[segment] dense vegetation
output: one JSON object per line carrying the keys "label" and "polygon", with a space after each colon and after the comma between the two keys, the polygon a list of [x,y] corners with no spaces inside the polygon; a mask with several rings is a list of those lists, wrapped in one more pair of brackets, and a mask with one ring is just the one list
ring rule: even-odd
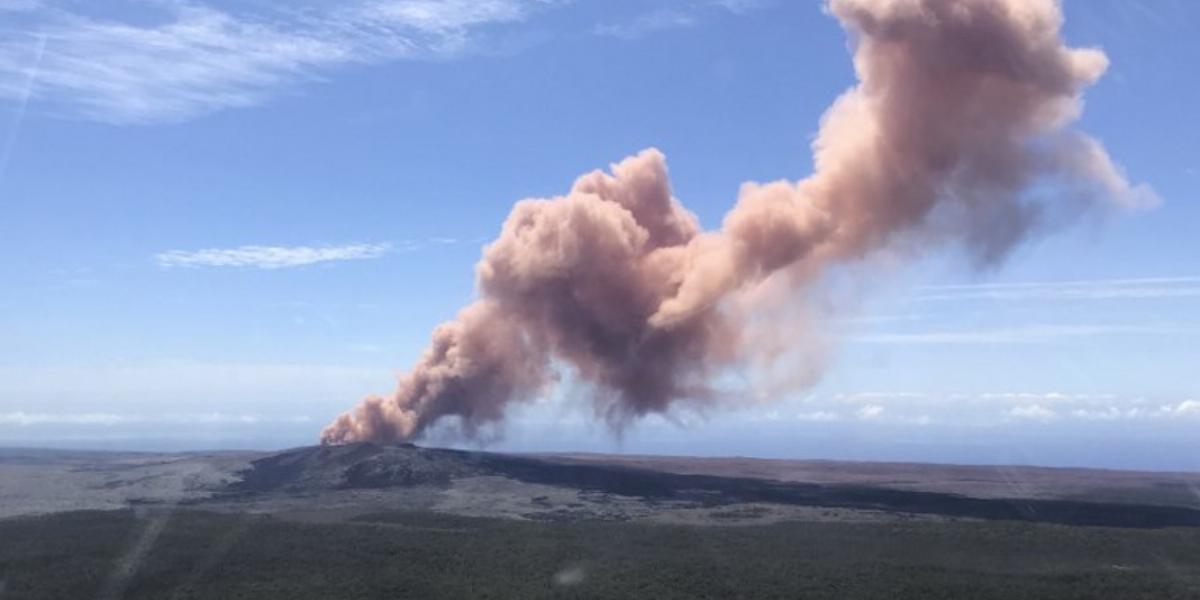
{"label": "dense vegetation", "polygon": [[587,521],[550,523],[467,518],[427,513],[386,513],[337,524],[299,523],[263,516],[183,511],[120,511],[75,513],[0,521],[0,598],[208,598],[225,600],[259,598],[908,598],[927,600],[939,598],[1200,598],[1200,529],[1112,529],[1012,522],[787,523],[774,525],[704,527]]}

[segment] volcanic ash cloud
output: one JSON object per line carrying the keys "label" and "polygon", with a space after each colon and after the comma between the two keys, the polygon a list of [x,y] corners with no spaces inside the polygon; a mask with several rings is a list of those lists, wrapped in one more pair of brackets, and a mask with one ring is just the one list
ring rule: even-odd
{"label": "volcanic ash cloud", "polygon": [[[585,386],[598,414],[615,426],[649,413],[664,413],[676,405],[703,405],[721,397],[711,384],[723,371],[776,350],[753,333],[749,299],[770,283],[800,298],[830,269],[902,247],[904,256],[945,244],[961,245],[977,266],[995,264],[1033,230],[1099,205],[1136,207],[1156,201],[1149,188],[1131,186],[1098,142],[1069,127],[1081,112],[1081,92],[1104,72],[1108,61],[1100,50],[1067,48],[1060,39],[1061,12],[1053,0],[832,0],[827,7],[851,35],[858,84],[838,98],[823,116],[814,145],[815,173],[798,182],[745,183],[719,231],[702,231],[695,216],[673,196],[663,155],[654,148],[579,178],[564,197],[519,201],[476,267],[479,298],[434,331],[429,348],[389,396],[371,396],[324,428],[322,443],[391,442],[417,438],[438,420],[452,416],[467,436],[503,418],[508,403],[537,397],[566,367],[572,380]],[[788,333],[793,344],[806,344],[803,331]]]}

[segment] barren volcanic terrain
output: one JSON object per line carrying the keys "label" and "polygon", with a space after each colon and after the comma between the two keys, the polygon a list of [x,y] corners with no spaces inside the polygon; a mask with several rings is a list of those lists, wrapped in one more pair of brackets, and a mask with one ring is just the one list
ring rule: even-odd
{"label": "barren volcanic terrain", "polygon": [[1200,474],[812,461],[582,455],[521,455],[361,443],[263,452],[152,454],[7,450],[0,452],[0,593],[3,598],[559,598],[1012,598],[1197,598],[1200,590]]}
{"label": "barren volcanic terrain", "polygon": [[640,520],[716,524],[767,522],[789,520],[989,519],[1132,527],[1200,526],[1200,475],[1047,468],[606,455],[521,455],[361,443],[342,446],[305,447],[274,453],[111,454],[9,449],[0,454],[0,517],[74,510],[183,505],[220,511],[271,513],[286,517],[335,521],[378,510],[427,510],[458,515],[536,520]]}

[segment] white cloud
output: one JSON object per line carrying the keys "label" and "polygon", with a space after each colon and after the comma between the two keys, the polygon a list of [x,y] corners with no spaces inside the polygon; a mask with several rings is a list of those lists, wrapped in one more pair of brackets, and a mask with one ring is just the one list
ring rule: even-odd
{"label": "white cloud", "polygon": [[829,411],[823,411],[819,410],[817,411],[801,412],[796,414],[795,418],[800,421],[815,422],[831,422],[840,420],[839,414]]}
{"label": "white cloud", "polygon": [[1120,405],[1114,404],[1098,407],[1094,406],[1077,408],[1069,413],[1074,417],[1086,420],[1112,421],[1117,420],[1162,419],[1200,417],[1200,401],[1194,400],[1185,400],[1175,404],[1167,404],[1156,407],[1150,407],[1139,405]]}
{"label": "white cloud", "polygon": [[1196,400],[1186,400],[1172,407],[1165,407],[1169,413],[1182,416],[1184,415],[1195,416],[1200,416],[1200,401]]}
{"label": "white cloud", "polygon": [[[357,0],[348,2],[299,7],[282,4],[253,13],[236,13],[197,3],[170,2],[150,4],[163,13],[139,15],[158,18],[149,24],[84,16],[47,4],[21,2],[24,27],[8,26],[0,30],[0,98],[19,100],[26,81],[36,72],[31,100],[61,114],[112,123],[140,123],[182,120],[222,109],[258,105],[295,82],[317,79],[331,67],[393,60],[455,57],[478,49],[479,36],[487,26],[519,22],[551,0]],[[36,51],[40,39],[47,40],[40,58]]]}
{"label": "white cloud", "polygon": [[1144,396],[1094,392],[1039,391],[1002,391],[990,392],[974,391],[912,392],[846,391],[811,395],[802,398],[785,400],[784,405],[772,411],[790,411],[796,421],[818,422],[851,419],[899,425],[1008,426],[1022,422],[1067,423],[1083,421],[1113,421],[1121,419],[1151,421],[1200,419],[1200,400],[1192,399],[1177,400],[1155,399]]}
{"label": "white cloud", "polygon": [[359,17],[355,19],[385,26],[403,24],[419,31],[439,33],[460,31],[467,27],[486,24],[518,21],[524,18],[533,3],[510,0],[384,0],[363,4],[350,14]]}
{"label": "white cloud", "polygon": [[1071,415],[1079,419],[1092,420],[1101,420],[1108,421],[1122,419],[1131,419],[1149,417],[1152,413],[1140,407],[1130,407],[1108,406],[1100,408],[1082,408],[1071,411]]}
{"label": "white cloud", "polygon": [[880,405],[874,404],[861,407],[861,408],[856,411],[856,414],[859,419],[868,420],[875,419],[881,416],[885,409]]}
{"label": "white cloud", "polygon": [[1046,422],[1054,419],[1058,416],[1056,412],[1039,404],[1031,404],[1027,405],[1020,405],[1009,410],[1009,415],[1016,418]]}
{"label": "white cloud", "polygon": [[359,260],[379,258],[391,250],[391,244],[355,244],[351,245],[318,247],[300,246],[292,247],[252,245],[226,249],[206,249],[194,251],[172,250],[155,255],[156,262],[162,267],[248,267],[264,269],[275,269],[301,266],[325,262]]}

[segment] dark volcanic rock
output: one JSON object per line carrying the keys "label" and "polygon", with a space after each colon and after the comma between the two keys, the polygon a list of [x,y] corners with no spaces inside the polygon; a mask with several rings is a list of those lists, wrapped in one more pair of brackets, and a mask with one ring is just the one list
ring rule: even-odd
{"label": "dark volcanic rock", "polygon": [[482,474],[468,459],[469,453],[450,450],[420,448],[410,444],[398,446],[384,446],[368,443],[357,443],[340,446],[317,446],[294,449],[253,461],[250,469],[244,472],[242,481],[229,486],[233,492],[287,491],[296,492],[353,488],[377,488],[420,485],[446,485],[454,478]]}
{"label": "dark volcanic rock", "polygon": [[319,446],[294,449],[254,461],[251,468],[243,473],[243,480],[230,486],[231,493],[249,494],[276,491],[298,493],[340,489],[397,487],[421,485],[448,485],[453,479],[481,475],[501,476],[524,482],[564,487],[581,491],[637,497],[653,503],[659,501],[686,502],[701,506],[724,506],[746,503],[758,503],[874,510],[996,520],[1009,520],[1120,527],[1156,527],[1179,526],[1200,527],[1200,510],[1173,506],[1092,502],[1069,500],[980,498],[948,493],[904,490],[860,485],[831,485],[757,478],[675,473],[615,464],[571,462],[542,457],[418,447],[410,444],[391,446],[360,443],[341,446]]}

